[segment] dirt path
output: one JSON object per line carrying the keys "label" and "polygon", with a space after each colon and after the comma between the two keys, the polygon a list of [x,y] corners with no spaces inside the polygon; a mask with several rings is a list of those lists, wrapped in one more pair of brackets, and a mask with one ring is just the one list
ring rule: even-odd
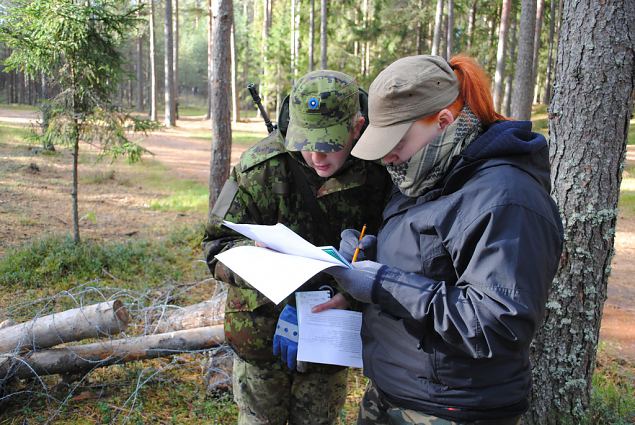
{"label": "dirt path", "polygon": [[[635,260],[635,218],[626,219],[622,215],[618,220],[615,245],[616,253],[612,263],[612,273],[609,280],[608,291],[608,298],[605,304],[601,330],[601,339],[607,343],[608,349],[620,356],[635,362],[635,280]],[[171,169],[177,176],[207,183],[209,174],[210,143],[209,134],[210,122],[200,117],[189,117],[178,121],[177,127],[156,132],[140,140],[141,145],[153,153],[156,159]],[[37,115],[31,112],[0,109],[0,122],[8,122],[20,124],[29,124]],[[235,126],[236,131],[262,136],[266,135],[262,122],[257,119]],[[246,147],[238,144],[232,151],[232,165],[236,162]],[[635,146],[628,146],[627,162],[635,165]]]}

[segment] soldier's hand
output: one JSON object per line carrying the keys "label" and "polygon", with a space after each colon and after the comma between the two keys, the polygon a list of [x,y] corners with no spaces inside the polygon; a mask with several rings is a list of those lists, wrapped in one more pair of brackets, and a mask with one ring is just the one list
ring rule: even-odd
{"label": "soldier's hand", "polygon": [[369,260],[374,260],[376,256],[376,248],[377,238],[373,235],[366,235],[359,241],[360,232],[354,229],[346,229],[341,232],[341,239],[339,249],[339,253],[350,262],[352,260],[355,251],[358,246],[360,247],[360,252],[357,258],[358,261]]}

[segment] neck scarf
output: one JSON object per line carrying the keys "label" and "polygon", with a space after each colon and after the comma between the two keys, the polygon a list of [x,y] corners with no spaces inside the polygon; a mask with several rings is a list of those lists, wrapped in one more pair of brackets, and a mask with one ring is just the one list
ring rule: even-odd
{"label": "neck scarf", "polygon": [[413,155],[408,161],[398,165],[386,165],[387,170],[395,184],[404,195],[411,197],[419,197],[436,185],[445,175],[448,170],[453,158],[461,153],[483,130],[480,122],[466,104],[461,111],[457,119],[430,143]]}

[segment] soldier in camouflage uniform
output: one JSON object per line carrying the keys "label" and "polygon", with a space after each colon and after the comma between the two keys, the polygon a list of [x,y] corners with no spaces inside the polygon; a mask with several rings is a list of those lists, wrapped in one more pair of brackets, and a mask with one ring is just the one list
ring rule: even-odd
{"label": "soldier in camouflage uniform", "polygon": [[[308,74],[299,80],[292,92],[289,103],[290,120],[285,142],[284,125],[242,155],[240,162],[233,170],[212,212],[203,243],[208,266],[215,277],[229,285],[225,316],[225,335],[236,354],[233,373],[234,396],[239,408],[239,424],[333,424],[345,400],[347,370],[341,366],[308,364],[304,373],[291,370],[272,353],[273,338],[278,317],[287,303],[295,304],[294,294],[276,306],[213,257],[217,254],[234,246],[254,243],[220,224],[222,219],[238,223],[274,224],[280,222],[316,245],[338,245],[343,228],[360,228],[365,222],[370,232],[378,230],[381,220],[381,212],[391,186],[390,179],[381,165],[356,159],[348,154],[361,133],[365,120],[360,112],[360,89],[351,77],[335,71],[316,71]],[[325,283],[336,285],[328,275],[320,274],[299,289],[315,290]],[[345,300],[341,293],[333,298]]]}

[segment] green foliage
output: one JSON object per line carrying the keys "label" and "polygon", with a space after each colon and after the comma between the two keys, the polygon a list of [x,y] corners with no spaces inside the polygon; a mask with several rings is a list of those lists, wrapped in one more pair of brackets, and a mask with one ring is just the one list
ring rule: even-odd
{"label": "green foliage", "polygon": [[635,217],[635,191],[624,190],[620,192],[618,207],[621,214],[627,216],[631,217]]}
{"label": "green foliage", "polygon": [[606,359],[602,362],[603,355],[600,348],[600,363],[607,363],[598,367],[593,376],[592,382],[591,405],[582,425],[626,425],[635,423],[635,369],[623,362],[615,359]]}
{"label": "green foliage", "polygon": [[627,143],[629,145],[635,145],[635,119],[631,119],[629,127]]}
{"label": "green foliage", "polygon": [[[193,249],[192,242],[196,238],[183,230],[178,230],[180,236],[175,236],[165,241],[155,241],[137,240],[124,243],[88,241],[76,245],[69,237],[53,236],[46,236],[9,251],[0,259],[0,285],[4,286],[39,287],[85,281],[105,276],[104,271],[123,280],[143,279],[146,283],[163,281],[167,279],[178,279],[181,273],[177,265],[190,256]],[[202,233],[201,228],[195,231]]]}

